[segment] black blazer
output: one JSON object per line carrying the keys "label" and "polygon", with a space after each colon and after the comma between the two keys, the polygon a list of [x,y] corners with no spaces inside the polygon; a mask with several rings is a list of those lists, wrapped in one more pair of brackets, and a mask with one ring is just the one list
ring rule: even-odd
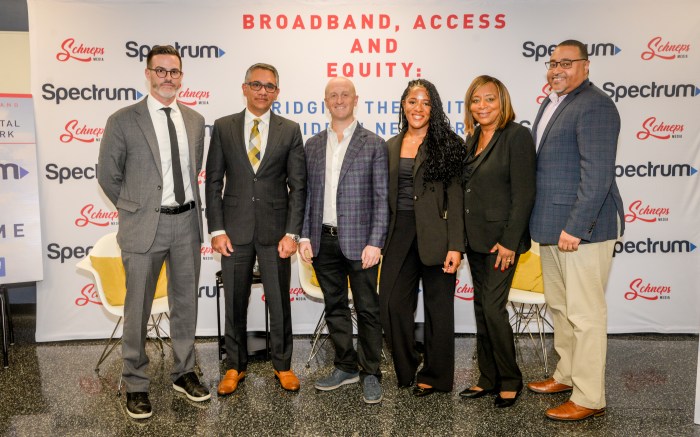
{"label": "black blazer", "polygon": [[269,245],[277,244],[286,233],[301,234],[306,197],[306,170],[302,136],[298,124],[275,114],[270,114],[270,126],[264,155],[255,174],[247,155],[247,146],[244,142],[244,127],[245,111],[216,120],[213,128],[206,166],[206,214],[209,232],[224,229],[234,245],[242,245],[252,243],[254,234],[260,244]]}
{"label": "black blazer", "polygon": [[[443,182],[429,182],[424,184],[423,178],[424,170],[423,164],[426,157],[425,149],[420,147],[415,159],[413,172],[414,186],[414,209],[415,213],[419,256],[423,264],[433,266],[443,264],[448,251],[464,252],[464,227],[462,210],[463,200],[461,185],[457,177],[447,188],[448,207],[447,220],[442,218],[444,199]],[[389,153],[389,191],[390,223],[385,248],[390,246],[395,225],[398,200],[398,184],[400,153],[404,132],[388,140],[387,145]]]}
{"label": "black blazer", "polygon": [[[523,253],[530,249],[529,219],[535,200],[535,189],[536,155],[534,142],[528,129],[515,122],[509,122],[504,129],[497,130],[487,146],[477,159],[471,178],[464,185],[464,219],[468,247],[475,252],[489,253],[492,247],[497,243],[517,253]],[[474,135],[467,137],[467,148],[469,156],[476,149],[481,129],[477,126]]]}

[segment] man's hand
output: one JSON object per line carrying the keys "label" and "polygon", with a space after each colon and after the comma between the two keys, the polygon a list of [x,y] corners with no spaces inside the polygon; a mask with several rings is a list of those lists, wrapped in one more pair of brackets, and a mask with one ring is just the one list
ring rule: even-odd
{"label": "man's hand", "polygon": [[297,245],[291,237],[285,235],[280,241],[278,245],[278,251],[280,258],[286,259],[290,257],[297,249]]}
{"label": "man's hand", "polygon": [[444,263],[443,268],[443,272],[449,274],[455,274],[457,271],[461,262],[462,254],[458,251],[448,251]]}
{"label": "man's hand", "polygon": [[226,234],[222,234],[216,236],[211,239],[211,245],[214,251],[219,253],[224,256],[229,256],[234,251],[232,244],[230,240]]}
{"label": "man's hand", "polygon": [[381,249],[377,247],[368,245],[363,249],[361,257],[363,269],[367,269],[372,267],[379,263],[381,255]]}
{"label": "man's hand", "polygon": [[565,252],[572,252],[577,251],[578,247],[580,243],[581,239],[573,236],[562,230],[558,244],[559,250]]}
{"label": "man's hand", "polygon": [[313,250],[310,241],[305,241],[299,242],[298,252],[302,260],[307,263],[313,263]]}

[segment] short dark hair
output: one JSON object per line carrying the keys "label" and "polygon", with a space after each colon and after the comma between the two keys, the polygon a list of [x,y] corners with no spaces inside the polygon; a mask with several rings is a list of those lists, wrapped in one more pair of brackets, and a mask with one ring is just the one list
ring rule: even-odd
{"label": "short dark hair", "polygon": [[273,66],[269,64],[263,63],[256,63],[249,67],[246,72],[244,80],[247,83],[253,70],[260,69],[271,71],[275,75],[276,84],[279,88],[279,75],[277,69]]}
{"label": "short dark hair", "polygon": [[579,55],[581,59],[589,60],[588,59],[588,57],[587,48],[585,44],[577,40],[569,39],[571,40],[566,40],[558,44],[557,47],[565,46],[569,46],[578,48],[580,55]]}
{"label": "short dark hair", "polygon": [[151,68],[151,61],[153,56],[160,55],[172,55],[177,57],[179,61],[180,65],[180,69],[182,69],[182,61],[180,53],[171,45],[154,45],[149,52],[147,56],[147,67]]}

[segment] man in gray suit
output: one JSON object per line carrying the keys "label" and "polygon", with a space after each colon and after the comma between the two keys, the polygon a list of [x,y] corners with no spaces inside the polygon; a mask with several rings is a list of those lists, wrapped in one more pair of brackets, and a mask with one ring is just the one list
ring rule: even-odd
{"label": "man in gray suit", "polygon": [[233,393],[241,380],[245,378],[248,360],[247,343],[247,311],[254,264],[257,256],[263,283],[265,298],[270,314],[270,341],[273,372],[284,390],[299,391],[299,380],[291,369],[292,336],[290,296],[291,255],[296,251],[303,218],[306,190],[306,176],[302,135],[297,123],[274,114],[269,110],[279,94],[279,75],[273,65],[258,63],[247,69],[242,89],[247,102],[246,109],[239,113],[220,118],[215,122],[206,165],[206,212],[213,250],[223,255],[221,259],[226,307],[225,318],[225,341],[228,371],[218,386],[218,394],[223,395]]}
{"label": "man in gray suit", "polygon": [[579,41],[567,40],[557,46],[546,65],[548,69],[547,77],[552,91],[539,110],[533,129],[537,151],[536,199],[530,222],[530,231],[533,239],[540,243],[545,295],[554,323],[554,344],[560,359],[552,378],[528,384],[530,390],[539,393],[554,393],[572,391],[570,400],[545,412],[546,416],[555,420],[578,420],[605,414],[605,371],[607,340],[607,307],[604,293],[612,261],[614,244],[624,231],[623,205],[615,179],[615,162],[620,123],[618,111],[610,98],[588,80],[589,63],[586,46]]}
{"label": "man in gray suit", "polygon": [[170,310],[170,334],[173,346],[174,366],[172,373],[173,388],[195,402],[210,399],[210,393],[199,381],[194,369],[195,361],[194,343],[197,317],[197,290],[201,259],[202,225],[197,177],[202,165],[204,133],[204,120],[201,115],[175,101],[183,77],[181,57],[173,46],[154,46],[148,54],[145,75],[150,85],[150,94],[140,102],[120,110],[109,117],[100,147],[97,171],[98,182],[109,199],[117,208],[120,222],[117,237],[126,274],[127,289],[124,308],[123,347],[123,377],[127,391],[127,412],[132,418],[142,419],[153,415],[148,397],[149,381],[146,371],[148,360],[145,350],[146,330],[161,267],[165,261],[168,280],[168,295]]}
{"label": "man in gray suit", "polygon": [[[330,375],[316,382],[316,389],[326,391],[363,380],[363,398],[366,403],[379,403],[382,399],[380,362],[382,345],[382,332],[379,317],[379,301],[377,290],[379,262],[389,223],[388,190],[388,163],[386,143],[379,137],[361,126],[353,115],[358,100],[353,83],[348,78],[334,78],[329,81],[325,90],[325,103],[331,115],[331,126],[306,142],[306,163],[308,178],[308,194],[299,250],[302,261],[313,264],[319,284],[324,294],[325,318],[335,349],[334,369]],[[358,351],[353,348],[353,328],[348,301],[348,276],[358,320]]]}

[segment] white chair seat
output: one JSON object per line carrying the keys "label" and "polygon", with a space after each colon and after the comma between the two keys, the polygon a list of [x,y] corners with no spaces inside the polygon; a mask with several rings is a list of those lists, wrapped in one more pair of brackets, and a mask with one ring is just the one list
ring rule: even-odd
{"label": "white chair seat", "polygon": [[533,305],[543,305],[546,303],[543,293],[529,291],[511,288],[509,294],[508,300],[511,302],[518,303]]}

